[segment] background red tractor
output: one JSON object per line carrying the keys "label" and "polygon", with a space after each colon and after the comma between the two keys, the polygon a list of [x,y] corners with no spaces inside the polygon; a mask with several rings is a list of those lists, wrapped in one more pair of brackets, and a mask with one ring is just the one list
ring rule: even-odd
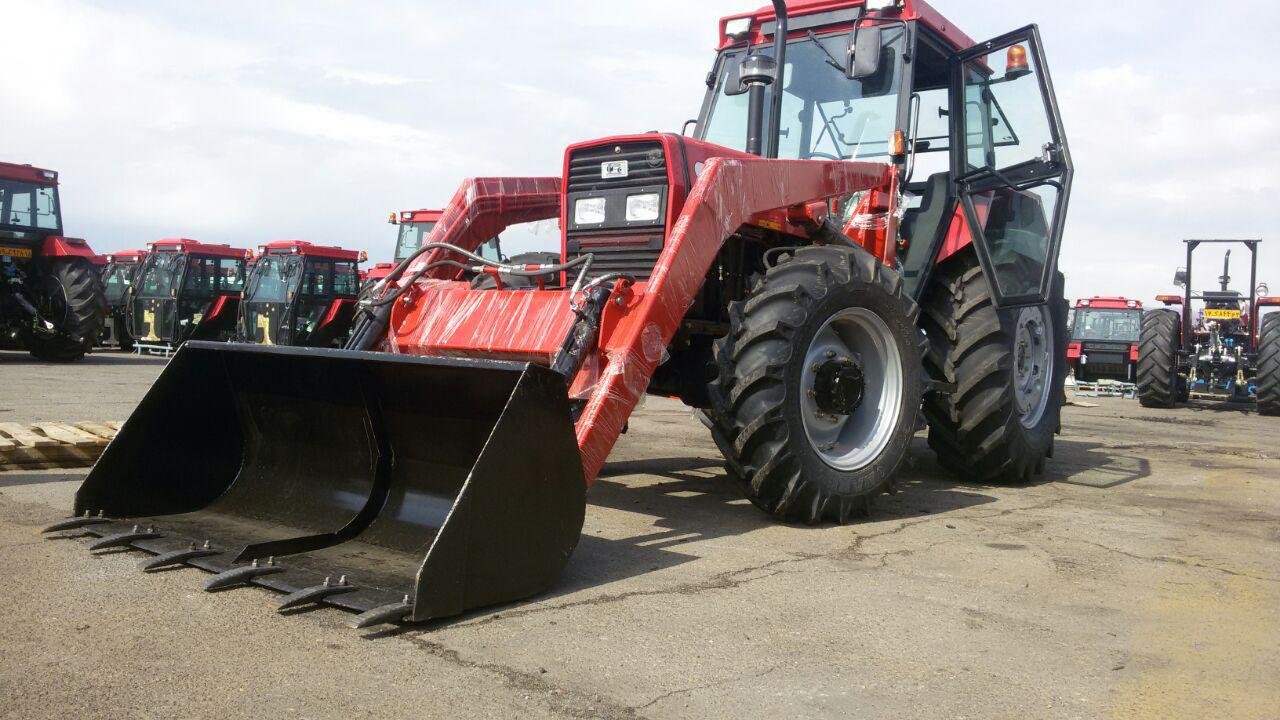
{"label": "background red tractor", "polygon": [[133,350],[133,337],[129,334],[127,317],[130,294],[147,252],[143,250],[127,250],[116,252],[105,256],[106,264],[102,271],[102,278],[109,310],[109,316],[102,339],[102,345],[115,346],[127,351]]}
{"label": "background red tractor", "polygon": [[95,254],[83,239],[64,237],[57,172],[36,167],[0,162],[0,349],[25,349],[38,359],[54,361],[77,360],[97,344],[108,313]]}
{"label": "background red tractor", "polygon": [[240,305],[236,336],[237,342],[318,347],[341,347],[348,335],[360,287],[358,264],[364,260],[364,252],[300,241],[277,241],[262,246],[248,275]]}
{"label": "background red tractor", "polygon": [[1121,297],[1094,297],[1077,300],[1073,315],[1073,321],[1067,355],[1076,379],[1082,381],[1113,380],[1131,383],[1135,382],[1139,339],[1143,309],[1140,301]]}
{"label": "background red tractor", "polygon": [[[1257,254],[1261,239],[1186,239],[1186,268],[1175,273],[1174,283],[1183,288],[1183,294],[1157,296],[1167,307],[1149,311],[1143,319],[1138,370],[1138,397],[1143,406],[1170,408],[1195,396],[1243,402],[1256,401],[1260,415],[1280,415],[1280,314],[1263,315],[1266,308],[1280,305],[1280,298],[1262,297],[1257,280]],[[1218,247],[1243,244],[1250,253],[1249,295],[1231,289],[1230,248],[1224,252],[1222,272],[1217,290],[1194,291],[1191,283],[1194,252],[1203,246]]]}
{"label": "background red tractor", "polygon": [[[96,546],[132,546],[157,554],[147,566],[189,563],[215,572],[206,588],[254,583],[291,593],[282,606],[319,602],[366,611],[355,624],[441,617],[538,593],[553,582],[579,540],[586,494],[643,394],[674,396],[703,411],[734,482],[755,505],[777,518],[813,523],[862,515],[893,485],[923,411],[940,465],[976,482],[1023,482],[1040,472],[1053,450],[1066,371],[1067,309],[1057,262],[1073,167],[1035,26],[976,44],[922,0],[886,4],[826,0],[773,6],[723,19],[706,95],[692,134],[622,134],[568,146],[559,176],[468,179],[446,207],[426,243],[381,281],[378,296],[363,304],[345,350],[192,343],[180,350],[85,480],[68,524],[104,536]],[[475,251],[511,225],[558,216],[562,251],[554,266],[503,265]],[[501,278],[561,274],[559,287],[477,287],[459,274],[493,271]],[[182,444],[182,457],[156,451]]]}
{"label": "background red tractor", "polygon": [[189,339],[228,341],[234,332],[240,298],[244,284],[246,260],[250,251],[225,244],[210,244],[184,238],[168,238],[151,243],[131,293],[128,308],[128,326],[136,347],[152,352],[168,353]]}

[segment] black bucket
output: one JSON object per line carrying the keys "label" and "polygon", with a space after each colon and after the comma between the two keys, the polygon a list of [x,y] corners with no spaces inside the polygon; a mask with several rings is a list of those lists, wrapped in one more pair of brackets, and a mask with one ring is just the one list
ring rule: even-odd
{"label": "black bucket", "polygon": [[192,342],[182,347],[94,466],[76,497],[75,514],[103,515],[112,522],[84,526],[93,535],[122,537],[120,544],[180,558],[183,562],[250,583],[294,594],[309,590],[323,603],[364,611],[404,601],[404,619],[420,621],[528,597],[546,589],[564,567],[579,538],[585,512],[585,485],[564,380],[552,370],[527,363],[423,357],[354,351]]}

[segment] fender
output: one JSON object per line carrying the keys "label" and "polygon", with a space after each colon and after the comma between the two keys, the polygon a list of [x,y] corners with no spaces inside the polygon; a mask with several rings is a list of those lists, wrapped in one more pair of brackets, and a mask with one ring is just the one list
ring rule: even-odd
{"label": "fender", "polygon": [[41,256],[48,258],[80,257],[94,263],[97,256],[84,239],[53,235],[45,238],[41,250]]}

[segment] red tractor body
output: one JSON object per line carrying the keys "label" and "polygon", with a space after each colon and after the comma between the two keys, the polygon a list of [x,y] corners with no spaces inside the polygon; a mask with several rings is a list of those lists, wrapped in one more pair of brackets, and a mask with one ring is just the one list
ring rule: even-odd
{"label": "red tractor body", "polygon": [[[356,624],[441,617],[538,593],[552,582],[578,542],[586,495],[644,393],[676,397],[698,409],[725,457],[727,471],[756,506],[779,518],[815,523],[866,514],[874,497],[891,489],[923,410],[940,463],[962,477],[984,482],[1023,482],[1042,470],[1052,450],[1066,369],[1067,311],[1057,260],[1073,170],[1054,94],[1034,25],[976,45],[923,2],[906,0],[883,7],[854,0],[778,3],[769,9],[726,18],[693,134],[624,134],[570,145],[558,176],[470,178],[459,187],[424,242],[363,298],[344,350],[190,343],[178,353],[77,493],[76,512],[91,514],[65,524],[161,555],[153,563],[186,562],[218,573],[207,587],[250,582],[292,593],[283,606],[315,601],[366,611]],[[561,254],[556,263],[505,263],[476,252],[509,226],[553,218],[561,223]],[[150,450],[179,432],[204,438],[180,488]],[[319,582],[345,571],[360,584]],[[187,545],[191,538],[214,537],[212,550]]]}
{"label": "red tractor body", "polygon": [[166,238],[148,244],[149,249],[130,292],[127,313],[129,333],[138,348],[168,352],[190,339],[212,340],[228,340],[234,330],[239,303],[244,284],[246,262],[251,251],[226,244],[206,243],[187,238]]}
{"label": "red tractor body", "polygon": [[108,313],[96,264],[101,261],[84,240],[63,235],[57,172],[28,165],[0,162],[0,348],[24,348],[40,359],[62,361],[77,359],[97,343]]}
{"label": "red tractor body", "polygon": [[1115,380],[1130,383],[1135,382],[1143,308],[1141,301],[1120,297],[1096,296],[1077,300],[1067,356],[1077,381]]}
{"label": "red tractor body", "polygon": [[299,240],[282,240],[262,245],[248,276],[239,309],[236,341],[269,345],[289,345],[319,347],[340,347],[347,337],[360,287],[359,263],[365,261],[366,253],[334,246],[322,246]]}
{"label": "red tractor body", "polygon": [[392,262],[379,262],[364,270],[361,275],[362,283],[372,283],[387,277],[396,266],[415,252],[430,234],[443,211],[433,209],[404,210],[390,215],[389,222],[398,228],[397,238]]}
{"label": "red tractor body", "polygon": [[109,311],[109,315],[102,341],[102,345],[119,347],[124,350],[133,350],[133,340],[128,331],[127,318],[130,294],[137,279],[138,273],[147,254],[146,250],[124,250],[102,256],[106,264],[102,269],[102,279]]}

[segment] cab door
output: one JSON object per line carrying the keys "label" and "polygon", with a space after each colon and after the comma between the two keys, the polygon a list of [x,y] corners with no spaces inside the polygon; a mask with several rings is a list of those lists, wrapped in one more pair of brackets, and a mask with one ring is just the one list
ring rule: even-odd
{"label": "cab door", "polygon": [[1042,53],[1038,28],[1032,25],[968,48],[952,58],[951,108],[962,108],[951,128],[952,175],[981,264],[991,284],[998,307],[1011,307],[1042,304],[1048,299],[1050,284],[1056,271],[1073,172],[1071,159],[1050,75]]}

